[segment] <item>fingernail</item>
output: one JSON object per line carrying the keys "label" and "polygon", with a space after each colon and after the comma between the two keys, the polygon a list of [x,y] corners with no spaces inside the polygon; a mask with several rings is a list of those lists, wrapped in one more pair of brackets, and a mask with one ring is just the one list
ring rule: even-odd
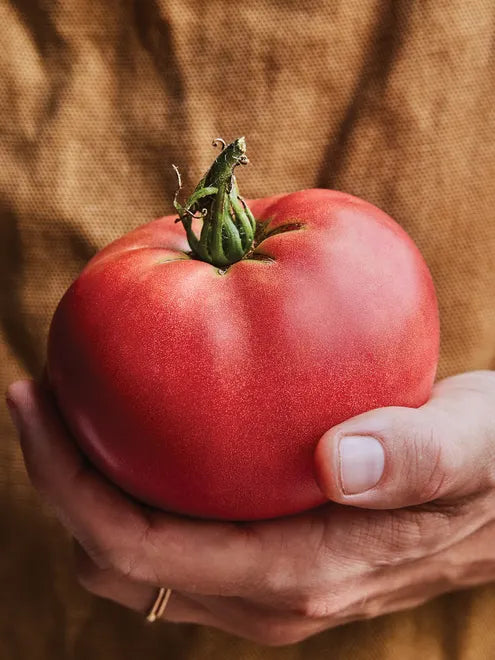
{"label": "fingernail", "polygon": [[342,489],[345,494],[356,494],[365,492],[377,484],[383,474],[385,458],[382,444],[372,436],[345,436],[340,440],[339,447],[340,473]]}
{"label": "fingernail", "polygon": [[20,416],[16,405],[14,401],[7,395],[6,395],[5,399],[10,416],[18,432],[19,432],[20,428]]}

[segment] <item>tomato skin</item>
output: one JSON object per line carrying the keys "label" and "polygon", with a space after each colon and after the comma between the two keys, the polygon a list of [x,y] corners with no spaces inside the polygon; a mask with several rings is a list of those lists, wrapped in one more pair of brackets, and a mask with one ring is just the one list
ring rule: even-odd
{"label": "tomato skin", "polygon": [[255,248],[257,253],[269,256],[271,260],[246,259],[233,264],[224,274],[210,264],[188,258],[186,237],[173,216],[158,219],[115,241],[92,259],[61,300],[53,319],[48,342],[48,376],[61,412],[81,448],[105,475],[139,500],[163,509],[204,518],[255,520],[300,512],[325,502],[313,475],[313,450],[324,431],[350,417],[379,406],[420,406],[429,398],[438,359],[439,327],[436,297],[429,270],[414,243],[394,221],[378,208],[345,193],[316,189],[250,202],[256,219],[270,219],[270,230],[288,223],[302,223],[304,227],[272,235]]}

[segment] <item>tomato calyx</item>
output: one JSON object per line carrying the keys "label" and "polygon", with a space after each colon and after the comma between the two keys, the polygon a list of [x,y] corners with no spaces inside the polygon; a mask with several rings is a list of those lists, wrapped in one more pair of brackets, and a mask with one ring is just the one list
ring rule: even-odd
{"label": "tomato calyx", "polygon": [[256,231],[255,238],[253,244],[253,249],[259,246],[260,243],[269,238],[279,234],[305,228],[305,223],[295,221],[278,226],[272,229],[269,228],[271,220],[267,220],[262,222],[258,221]]}
{"label": "tomato calyx", "polygon": [[[213,141],[213,147],[221,142],[222,150],[183,206],[176,200],[182,187],[180,172],[173,164],[178,180],[178,185],[173,202],[179,217],[175,221],[183,224],[191,251],[187,256],[215,265],[221,274],[225,273],[233,263],[246,259],[274,262],[272,257],[257,251],[258,246],[267,239],[277,234],[303,228],[305,223],[292,222],[270,229],[270,220],[257,221],[239,192],[234,172],[236,166],[248,164],[245,138],[241,136],[228,145],[220,138]],[[201,219],[203,224],[198,238],[192,227],[192,219]]]}
{"label": "tomato calyx", "polygon": [[[214,147],[221,142],[222,150],[183,206],[177,200],[181,187],[181,180],[178,168],[174,165],[178,180],[178,186],[174,198],[174,206],[179,216],[176,221],[183,224],[192,253],[196,258],[224,269],[240,260],[251,250],[255,236],[257,223],[247,204],[240,195],[234,173],[235,166],[248,164],[245,138],[241,136],[228,145],[218,137],[213,143]],[[192,227],[192,219],[201,219],[203,224],[198,238]]]}
{"label": "tomato calyx", "polygon": [[[274,257],[268,254],[258,251],[258,248],[263,241],[276,235],[289,232],[295,230],[304,229],[306,225],[300,222],[292,222],[281,225],[270,230],[269,228],[270,220],[256,221],[256,230],[251,249],[238,261],[252,260],[273,263],[277,260]],[[225,274],[233,264],[229,264],[228,266],[218,267],[219,274]],[[198,259],[193,251],[183,252],[189,259]],[[170,261],[175,261],[175,259],[170,259]]]}
{"label": "tomato calyx", "polygon": [[259,246],[267,239],[279,234],[301,229],[305,228],[305,224],[301,222],[293,222],[284,224],[271,229],[269,228],[270,220],[263,221],[257,221],[255,235],[251,249],[242,259],[252,259],[260,261],[275,261],[275,259],[267,254],[264,254],[258,251]]}

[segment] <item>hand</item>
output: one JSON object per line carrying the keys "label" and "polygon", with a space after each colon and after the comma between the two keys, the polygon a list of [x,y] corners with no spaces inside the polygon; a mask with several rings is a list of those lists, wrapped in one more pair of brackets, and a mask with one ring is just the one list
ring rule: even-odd
{"label": "hand", "polygon": [[[32,482],[78,542],[78,578],[89,591],[145,613],[161,585],[174,589],[164,616],[165,620],[209,625],[269,645],[289,644],[345,622],[414,606],[440,593],[492,580],[495,573],[495,372],[472,372],[437,383],[430,401],[420,409],[384,408],[360,415],[330,430],[321,438],[315,453],[316,472],[322,489],[333,502],[307,513],[283,519],[253,523],[226,523],[196,521],[150,509],[133,502],[88,465],[69,438],[46,392],[31,382],[14,383],[7,396],[19,430],[26,464]],[[351,436],[364,437],[368,440],[347,439]]]}

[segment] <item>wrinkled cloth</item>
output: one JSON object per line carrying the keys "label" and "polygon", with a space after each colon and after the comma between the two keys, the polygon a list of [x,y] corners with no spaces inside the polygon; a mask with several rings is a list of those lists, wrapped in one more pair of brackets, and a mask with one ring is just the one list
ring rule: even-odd
{"label": "wrinkled cloth", "polygon": [[[191,191],[213,158],[212,138],[246,136],[251,165],[238,173],[239,186],[247,198],[312,187],[331,187],[363,197],[391,214],[414,238],[432,271],[439,298],[442,337],[439,376],[495,366],[495,52],[494,48],[495,4],[490,0],[247,0],[243,2],[186,0],[4,0],[0,7],[0,208],[1,329],[0,362],[2,386],[23,375],[38,377],[43,367],[49,322],[60,296],[91,256],[106,243],[142,223],[169,212],[176,183],[171,163],[180,166],[185,191]],[[495,657],[495,586],[491,585],[443,596],[415,609],[330,630],[292,647],[265,648],[212,629],[191,625],[145,624],[142,616],[82,592],[73,575],[71,540],[37,497],[26,476],[16,436],[3,405],[0,410],[0,657],[6,660],[134,660],[138,657],[192,659],[330,659],[335,660],[442,659],[481,660]]]}

